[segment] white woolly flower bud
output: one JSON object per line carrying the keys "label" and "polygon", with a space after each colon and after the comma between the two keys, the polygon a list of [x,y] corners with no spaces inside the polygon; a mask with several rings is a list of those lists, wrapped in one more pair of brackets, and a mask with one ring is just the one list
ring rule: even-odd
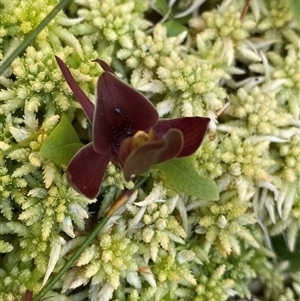
{"label": "white woolly flower bud", "polygon": [[[167,68],[169,67],[164,68],[166,67],[160,67],[157,70],[157,74],[159,78],[163,80],[172,78],[172,74],[170,70],[172,70],[171,67]],[[167,65],[170,65],[170,61],[168,59],[167,61],[165,61],[169,64]],[[172,66],[173,68],[173,63]],[[165,64],[163,65],[165,66]]]}
{"label": "white woolly flower bud", "polygon": [[22,178],[18,178],[14,180],[14,186],[19,188],[23,188],[27,187],[28,184],[26,180]]}
{"label": "white woolly flower bud", "polygon": [[152,68],[155,67],[157,63],[156,62],[156,61],[153,57],[149,56],[147,57],[146,58],[144,62],[145,64],[148,68]]}
{"label": "white woolly flower bud", "polygon": [[57,174],[57,172],[55,164],[52,162],[46,162],[44,165],[44,179],[45,187],[48,188],[50,187]]}
{"label": "white woolly flower bud", "polygon": [[160,216],[163,217],[167,217],[170,212],[169,213],[169,209],[167,205],[168,204],[164,204],[159,208]]}
{"label": "white woolly flower bud", "polygon": [[196,254],[193,251],[189,250],[184,250],[180,251],[177,255],[177,260],[179,264],[184,264],[182,263],[188,262],[193,260]]}
{"label": "white woolly flower bud", "polygon": [[53,82],[49,81],[45,83],[44,84],[44,91],[47,93],[49,93],[53,91],[55,87],[55,84]]}
{"label": "white woolly flower bud", "polygon": [[235,236],[231,235],[230,238],[231,245],[233,252],[237,254],[238,255],[240,255],[241,251],[240,244],[239,246],[239,241],[237,240]]}
{"label": "white woolly flower bud", "polygon": [[151,242],[152,239],[155,233],[155,232],[152,228],[148,227],[147,227],[143,230],[142,237],[144,242],[147,243]]}
{"label": "white woolly flower bud", "polygon": [[[68,289],[74,289],[82,285],[86,285],[89,281],[90,279],[81,274],[80,274],[78,270],[75,270],[74,273],[75,274],[73,278],[74,281],[69,285]],[[64,286],[64,290],[62,290],[62,294],[63,293],[67,290]],[[74,270],[70,271],[73,272],[73,271]]]}
{"label": "white woolly flower bud", "polygon": [[117,53],[117,58],[119,58],[121,60],[125,60],[130,57],[130,56],[132,53],[132,51],[131,50],[122,48],[123,49],[120,49]]}
{"label": "white woolly flower bud", "polygon": [[215,271],[213,275],[213,278],[216,279],[221,279],[221,278],[226,270],[226,266],[223,264],[224,265],[220,265]]}
{"label": "white woolly flower bud", "polygon": [[248,35],[248,33],[242,29],[240,28],[235,29],[232,33],[232,38],[234,39],[241,40],[245,39]]}
{"label": "white woolly flower bud", "polygon": [[147,225],[151,224],[152,222],[152,217],[150,215],[146,214],[143,216],[143,222]]}
{"label": "white woolly flower bud", "polygon": [[4,150],[2,151],[9,149],[10,147],[11,146],[3,141],[0,141],[0,150]]}
{"label": "white woolly flower bud", "polygon": [[66,17],[60,16],[62,17],[57,18],[57,23],[60,25],[68,27],[71,26],[75,25],[83,21],[84,19],[84,17],[73,18],[71,19]]}
{"label": "white woolly flower bud", "polygon": [[[138,211],[134,213],[134,218],[129,221],[129,225],[128,228],[130,229],[134,229],[142,219],[146,210],[146,206],[142,207],[138,210]],[[128,211],[135,210],[136,210],[137,207],[135,206],[130,207],[130,206],[127,201],[127,205],[126,206]],[[137,193],[136,194],[137,196]]]}
{"label": "white woolly flower bud", "polygon": [[66,111],[70,106],[70,103],[67,97],[63,95],[59,95],[56,99],[57,100],[55,100],[57,104],[61,109],[62,111]]}
{"label": "white woolly flower bud", "polygon": [[159,112],[159,116],[161,117],[165,115],[173,110],[175,105],[175,100],[170,98],[167,98],[161,102],[157,104],[157,111]]}
{"label": "white woolly flower bud", "polygon": [[117,268],[118,269],[120,269],[123,265],[124,267],[124,262],[122,258],[118,257],[119,258],[114,258],[113,263],[112,261],[113,266]]}
{"label": "white woolly flower bud", "polygon": [[60,227],[66,234],[72,238],[75,238],[74,230],[71,218],[68,215],[67,218],[66,216],[60,224]]}
{"label": "white woolly flower bud", "polygon": [[257,62],[261,62],[261,58],[260,55],[255,52],[246,44],[242,42],[238,44],[237,48],[244,57],[252,61]]}
{"label": "white woolly flower bud", "polygon": [[155,226],[156,228],[161,231],[165,229],[166,227],[166,220],[162,219],[158,219],[157,221],[156,219]]}
{"label": "white woolly flower bud", "polygon": [[211,92],[210,93],[206,93],[203,95],[203,99],[206,104],[207,108],[213,110],[217,110],[221,109],[223,105],[221,100],[218,99],[216,94]]}
{"label": "white woolly flower bud", "polygon": [[119,40],[120,43],[122,47],[129,49],[131,49],[133,47],[133,43],[131,38],[129,36],[123,35],[125,36],[121,36]]}
{"label": "white woolly flower bud", "polygon": [[[164,230],[166,231],[161,233],[163,234],[161,234],[163,237],[165,241],[165,243],[167,246],[169,242],[169,238],[170,239],[175,242],[181,244],[185,244],[185,243],[184,239],[183,239],[177,235],[176,235],[170,231]],[[182,237],[186,237],[186,233],[185,235],[184,231],[181,235]]]}
{"label": "white woolly flower bud", "polygon": [[[93,260],[96,255],[97,255],[98,251],[97,247],[93,244],[92,245],[86,248],[80,256],[76,265],[78,266],[82,266],[87,264]],[[79,239],[81,238],[74,238],[76,239],[72,240],[66,244],[70,244],[70,242],[78,240],[77,244],[73,246],[72,247],[76,247],[80,245],[83,242]],[[71,249],[71,246],[70,248]]]}
{"label": "white woolly flower bud", "polygon": [[29,134],[25,129],[15,128],[17,127],[10,126],[9,129],[10,132],[16,141],[19,142],[27,138],[28,138]]}
{"label": "white woolly flower bud", "polygon": [[37,197],[41,199],[45,199],[47,196],[47,190],[44,188],[38,187],[36,187],[32,189],[28,192],[28,196]]}
{"label": "white woolly flower bud", "polygon": [[241,167],[239,163],[234,163],[229,166],[229,170],[230,174],[235,175],[233,176],[237,176],[241,175]]}
{"label": "white woolly flower bud", "polygon": [[250,232],[244,228],[241,227],[239,231],[235,233],[237,234],[236,235],[240,237],[246,241],[248,243],[255,248],[259,248],[260,247],[259,243],[258,243]]}
{"label": "white woolly flower bud", "polygon": [[105,28],[103,31],[104,34],[108,41],[112,41],[112,42],[117,40],[118,38],[118,34],[115,32],[116,31],[110,28]]}
{"label": "white woolly flower bud", "polygon": [[89,217],[87,213],[81,206],[76,203],[71,203],[69,206],[70,211],[78,217],[82,219],[87,218]]}
{"label": "white woolly flower bud", "polygon": [[107,248],[111,246],[111,236],[107,234],[106,234],[102,236],[101,237],[100,246],[103,248]]}
{"label": "white woolly flower bud", "polygon": [[40,167],[41,165],[42,158],[40,154],[41,153],[36,152],[32,152],[31,154],[30,152],[29,158],[28,158],[31,164],[36,167]]}
{"label": "white woolly flower bud", "polygon": [[141,281],[137,272],[135,271],[130,271],[126,273],[126,277],[127,281],[137,289],[140,289],[141,287]]}
{"label": "white woolly flower bud", "polygon": [[217,223],[218,227],[222,229],[226,227],[228,223],[228,222],[225,216],[223,215],[221,215],[218,219]]}
{"label": "white woolly flower bud", "polygon": [[40,99],[37,97],[31,97],[33,98],[29,98],[31,99],[25,103],[25,112],[37,112],[40,105]]}
{"label": "white woolly flower bud", "polygon": [[56,264],[59,258],[60,253],[63,240],[61,237],[57,237],[57,238],[50,240],[52,241],[50,255],[47,270],[44,277],[42,285],[43,287],[45,283],[46,283]]}
{"label": "white woolly flower bud", "polygon": [[106,282],[102,287],[98,294],[97,295],[97,300],[106,301],[107,301],[111,300],[114,291],[117,287],[114,288],[109,282]]}
{"label": "white woolly flower bud", "polygon": [[14,177],[18,178],[16,177],[21,177],[28,174],[34,170],[36,168],[34,167],[29,163],[28,164],[24,164],[20,167],[15,170],[12,175],[13,179]]}
{"label": "white woolly flower bud", "polygon": [[150,213],[149,209],[152,208],[152,209],[157,207],[156,206],[153,202],[157,200],[162,192],[162,184],[160,183],[155,186],[149,194],[144,200],[144,201],[139,202],[135,202],[133,203],[137,206],[147,206],[148,204],[148,210]]}
{"label": "white woolly flower bud", "polygon": [[112,261],[113,257],[113,252],[110,250],[104,250],[102,253],[101,259],[106,263],[110,261]]}
{"label": "white woolly flower bud", "polygon": [[157,287],[155,278],[149,266],[144,266],[146,267],[141,267],[139,268],[139,272],[143,275],[145,279],[149,284],[152,287]]}
{"label": "white woolly flower bud", "polygon": [[184,116],[188,117],[193,116],[193,107],[190,101],[191,100],[184,100],[182,106],[182,111]]}
{"label": "white woolly flower bud", "polygon": [[59,115],[52,115],[48,117],[44,120],[42,127],[45,131],[50,130],[54,128],[58,122],[60,117]]}

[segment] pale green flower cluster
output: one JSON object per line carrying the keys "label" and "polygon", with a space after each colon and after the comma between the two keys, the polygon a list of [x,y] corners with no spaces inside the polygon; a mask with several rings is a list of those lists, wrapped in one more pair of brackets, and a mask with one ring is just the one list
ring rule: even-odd
{"label": "pale green flower cluster", "polygon": [[110,162],[107,167],[107,170],[106,177],[103,182],[102,185],[103,188],[107,186],[110,187],[115,187],[121,190],[128,189],[133,189],[134,185],[134,183],[135,182],[131,181],[126,182],[123,175],[122,171],[113,164]]}
{"label": "pale green flower cluster", "polygon": [[123,48],[128,49],[132,49],[132,34],[138,29],[142,30],[147,28],[150,23],[142,18],[144,12],[148,9],[149,5],[148,1],[118,1],[120,0],[108,1],[77,0],[74,2],[83,7],[78,9],[78,16],[84,21],[77,25],[73,26],[70,30],[71,34],[83,36],[90,35],[93,41],[104,39],[107,47],[112,49],[117,44]]}
{"label": "pale green flower cluster", "polygon": [[263,2],[260,4],[261,8],[261,12],[262,14],[266,14],[266,10],[268,10],[269,14],[265,18],[261,19],[258,25],[258,28],[263,31],[275,28],[281,28],[287,26],[291,21],[293,17],[293,16],[292,12],[288,9],[286,2],[282,0],[278,0],[280,1],[269,1]]}
{"label": "pale green flower cluster", "polygon": [[[37,1],[34,10],[31,3],[26,1],[5,1],[7,0],[1,2],[0,36],[1,45],[0,48],[0,59],[2,60],[12,49],[16,48],[23,38],[27,34],[32,30],[38,26],[40,22],[44,19],[51,10],[55,4],[55,1]],[[49,33],[49,29],[45,29],[39,36],[38,39],[39,41],[44,40],[48,37]]]}
{"label": "pale green flower cluster", "polygon": [[[82,139],[89,139],[88,121],[57,66],[54,55],[58,56],[68,65],[75,79],[91,100],[95,101],[95,87],[102,68],[93,60],[100,58],[109,63],[119,76],[146,95],[156,107],[161,117],[206,116],[211,119],[206,139],[194,156],[198,172],[216,181],[220,194],[219,201],[201,200],[167,188],[159,172],[153,172],[146,185],[131,193],[127,202],[117,211],[75,264],[49,294],[61,299],[115,301],[158,300],[212,301],[253,299],[259,301],[297,301],[300,297],[299,269],[291,272],[289,263],[276,257],[276,236],[285,236],[288,250],[299,252],[300,202],[300,39],[296,22],[285,0],[207,1],[199,11],[194,9],[202,1],[169,1],[170,17],[177,21],[173,8],[193,11],[184,23],[186,30],[172,31],[163,22],[154,24],[152,18],[160,9],[156,1],[120,0],[76,0],[69,8],[54,19],[0,77],[0,253],[0,300],[22,300],[27,289],[37,293],[53,271],[57,271],[82,242],[113,201],[125,190],[134,188],[133,181],[126,182],[120,169],[112,163],[108,164],[98,202],[85,198],[72,189],[66,180],[65,167],[43,157],[39,151],[64,113],[73,124]],[[45,1],[5,0],[0,3],[0,60],[6,59],[27,34],[38,25],[58,2],[50,0]],[[242,14],[246,1],[250,9]]]}
{"label": "pale green flower cluster", "polygon": [[[221,257],[215,252],[210,253],[211,249],[207,244],[203,248],[200,243],[205,238],[197,225],[197,216],[194,212],[189,220],[183,205],[190,206],[198,205],[196,199],[188,199],[164,188],[161,183],[156,183],[148,195],[144,198],[144,191],[133,193],[126,204],[126,208],[122,208],[115,214],[115,219],[106,226],[103,233],[99,234],[97,240],[83,252],[75,267],[67,273],[63,286],[64,290],[68,288],[75,288],[92,280],[90,299],[95,295],[101,296],[101,300],[110,300],[114,290],[116,295],[122,300],[126,300],[125,288],[129,283],[132,287],[129,300],[153,300],[157,299],[162,300],[185,298],[196,300],[211,300],[213,295],[217,300],[225,300],[231,294],[249,295],[246,284],[239,288],[235,288],[235,280],[247,278],[249,279],[255,275],[254,267],[259,265],[264,258],[253,251],[249,251],[246,255],[238,251],[242,258],[228,259],[239,262],[237,266],[232,262],[226,266],[226,259]],[[243,245],[258,247],[254,237],[245,229],[241,227],[239,237],[244,241]],[[245,222],[242,216],[245,210],[231,208],[232,215],[227,218],[234,220],[238,228],[238,217]],[[217,215],[219,211],[226,210],[224,205],[222,209],[210,208]],[[226,228],[226,224],[222,225],[219,217],[219,228]],[[187,234],[192,239],[188,242],[185,241]],[[182,220],[182,227],[175,216]],[[200,236],[195,239],[195,234]],[[233,222],[230,231],[234,226]],[[142,198],[141,202],[137,198]],[[68,244],[72,244],[71,240]],[[219,242],[219,246],[223,243]]]}
{"label": "pale green flower cluster", "polygon": [[120,284],[120,278],[133,277],[132,273],[136,273],[138,269],[134,256],[137,252],[139,248],[135,243],[128,238],[124,238],[122,233],[117,233],[111,234],[103,234],[100,238],[99,245],[94,244],[86,249],[77,263],[78,266],[84,266],[84,276],[88,279],[92,278],[92,285],[103,283],[106,283],[114,289],[114,290],[118,288]]}

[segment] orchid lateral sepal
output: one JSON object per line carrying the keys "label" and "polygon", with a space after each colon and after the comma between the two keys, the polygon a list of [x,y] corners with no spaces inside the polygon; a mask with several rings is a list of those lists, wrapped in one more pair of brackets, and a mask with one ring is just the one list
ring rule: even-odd
{"label": "orchid lateral sepal", "polygon": [[105,173],[107,164],[113,159],[114,155],[112,152],[108,152],[101,154],[94,151],[93,144],[89,143],[78,151],[78,153],[73,157],[68,166],[67,171],[67,177],[70,184],[78,191],[86,196],[91,199],[95,198],[99,193],[101,184]]}

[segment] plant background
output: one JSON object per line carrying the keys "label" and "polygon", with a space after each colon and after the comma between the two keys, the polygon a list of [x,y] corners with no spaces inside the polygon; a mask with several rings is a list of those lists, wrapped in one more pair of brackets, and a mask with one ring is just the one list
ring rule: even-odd
{"label": "plant background", "polygon": [[[126,188],[133,189],[133,183],[124,181],[121,170],[109,163],[99,200],[89,200],[75,192],[66,182],[65,166],[41,156],[40,149],[64,113],[83,140],[88,138],[88,123],[77,101],[73,96],[54,59],[55,54],[65,61],[83,90],[94,100],[96,82],[101,71],[94,59],[101,58],[113,67],[117,74],[149,98],[163,117],[206,116],[211,118],[210,130],[203,144],[194,157],[198,171],[216,181],[221,196],[218,201],[201,200],[166,188],[161,174],[154,172],[146,184],[130,197],[126,205],[120,209],[81,256],[76,264],[47,295],[50,300],[267,300],[300,300],[299,234],[300,220],[300,52],[299,27],[287,2],[282,0],[223,1],[172,1],[167,5],[160,1],[116,0],[75,0],[49,24],[0,77],[0,200],[0,300],[22,300],[27,289],[36,293],[52,271],[57,272],[103,215],[108,206]],[[26,35],[40,23],[58,2],[51,0],[2,0],[0,4],[0,59],[4,61],[19,45]],[[12,146],[14,151],[2,156]],[[250,8],[243,12],[246,2]]]}

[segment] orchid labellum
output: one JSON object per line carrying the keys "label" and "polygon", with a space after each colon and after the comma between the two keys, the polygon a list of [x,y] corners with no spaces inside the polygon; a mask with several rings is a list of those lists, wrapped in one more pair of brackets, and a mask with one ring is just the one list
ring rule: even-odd
{"label": "orchid labellum", "polygon": [[209,118],[195,117],[186,117],[170,119],[159,119],[158,113],[153,105],[139,92],[118,78],[110,67],[103,60],[97,60],[104,71],[99,78],[97,86],[97,97],[95,106],[78,86],[66,65],[56,56],[57,62],[68,84],[81,105],[87,117],[93,126],[91,142],[78,151],[69,164],[67,170],[68,181],[77,190],[89,198],[95,198],[99,192],[103,177],[108,163],[113,159],[118,162],[123,171],[125,179],[128,181],[133,174],[142,174],[152,166],[169,160],[173,158],[189,156],[197,150],[205,135],[209,122]]}

